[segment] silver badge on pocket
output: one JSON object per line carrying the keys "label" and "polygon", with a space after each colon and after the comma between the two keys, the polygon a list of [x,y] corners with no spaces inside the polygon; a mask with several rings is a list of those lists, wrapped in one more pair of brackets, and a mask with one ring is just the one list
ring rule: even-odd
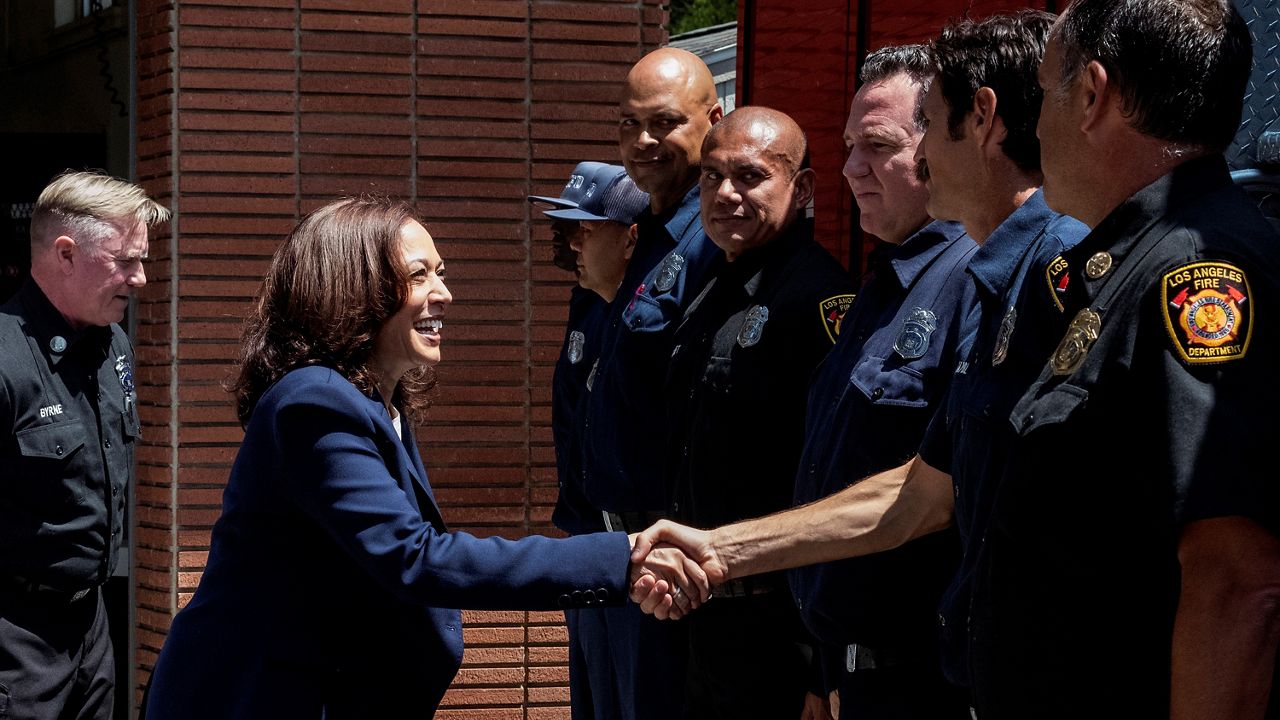
{"label": "silver badge on pocket", "polygon": [[673,252],[663,259],[654,281],[654,289],[660,292],[666,292],[672,289],[685,264],[683,256]]}
{"label": "silver badge on pocket", "polygon": [[582,360],[585,340],[585,336],[581,331],[573,330],[570,334],[567,352],[567,356],[571,364],[577,364]]}
{"label": "silver badge on pocket", "polygon": [[998,332],[992,356],[992,366],[998,366],[1006,359],[1010,340],[1015,328],[1017,316],[1015,308],[1011,305],[1002,320]]}
{"label": "silver badge on pocket", "polygon": [[936,315],[931,311],[923,308],[915,307],[904,321],[901,331],[894,344],[893,349],[903,358],[909,360],[917,359],[925,355],[929,347],[930,337],[937,326]]}
{"label": "silver badge on pocket", "polygon": [[737,335],[737,344],[743,348],[748,348],[758,343],[761,339],[764,327],[769,317],[769,308],[759,305],[755,305],[749,309]]}

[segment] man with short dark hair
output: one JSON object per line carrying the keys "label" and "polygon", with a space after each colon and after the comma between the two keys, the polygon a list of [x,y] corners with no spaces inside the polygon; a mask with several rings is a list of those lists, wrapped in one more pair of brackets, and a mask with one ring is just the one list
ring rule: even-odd
{"label": "man with short dark hair", "polygon": [[67,172],[54,179],[38,197],[31,221],[31,278],[0,310],[0,547],[0,716],[17,720],[53,718],[111,718],[114,706],[115,668],[101,588],[114,569],[121,552],[127,494],[140,427],[132,367],[132,347],[120,326],[134,292],[144,285],[149,228],[170,216],[138,186],[95,172]]}
{"label": "man with short dark hair", "polygon": [[[839,334],[840,314],[828,312],[852,301],[854,286],[844,269],[812,237],[812,225],[802,216],[814,193],[814,172],[807,167],[807,141],[800,127],[785,113],[762,107],[742,107],[728,114],[708,133],[702,148],[700,194],[704,231],[720,251],[705,287],[686,312],[677,329],[665,387],[668,418],[665,479],[670,491],[672,517],[700,526],[721,524],[781,509],[790,505],[797,462],[804,439],[803,417],[808,380]],[[719,585],[712,605],[688,617],[689,653],[686,710],[690,718],[799,718],[809,686],[809,642],[780,573]]]}
{"label": "man with short dark hair", "polygon": [[[1041,122],[1047,200],[1094,228],[1065,258],[1072,272],[1064,303],[1073,320],[1012,415],[1020,447],[1005,476],[987,539],[1001,571],[988,573],[980,589],[992,609],[981,626],[993,643],[982,702],[1003,712],[1044,704],[1047,690],[1071,686],[1058,713],[1087,713],[1101,707],[1139,708],[1127,717],[1166,717],[1183,718],[1224,717],[1243,720],[1280,717],[1280,698],[1272,686],[1280,637],[1280,487],[1268,470],[1276,436],[1278,328],[1269,312],[1280,295],[1279,237],[1231,180],[1222,154],[1236,134],[1252,57],[1248,28],[1229,0],[1077,0],[1054,26],[1039,77],[1046,96]],[[1101,464],[1079,449],[1115,443]]]}
{"label": "man with short dark hair", "polygon": [[[802,505],[845,489],[853,481],[902,464],[914,455],[930,419],[948,389],[975,300],[973,282],[964,269],[977,248],[958,222],[932,221],[925,210],[929,192],[916,173],[914,155],[924,131],[920,107],[936,70],[928,48],[919,44],[881,48],[865,59],[844,134],[848,155],[843,172],[857,202],[861,227],[884,242],[871,253],[867,279],[842,321],[837,345],[815,373],[809,392],[804,450],[795,479],[794,505]],[[941,532],[875,556],[813,565],[791,571],[791,587],[805,623],[819,641],[827,688],[839,691],[833,710],[839,717],[866,720],[937,720],[968,718],[967,696],[944,679],[937,656],[936,609],[941,594],[958,563],[958,539],[953,532]]]}

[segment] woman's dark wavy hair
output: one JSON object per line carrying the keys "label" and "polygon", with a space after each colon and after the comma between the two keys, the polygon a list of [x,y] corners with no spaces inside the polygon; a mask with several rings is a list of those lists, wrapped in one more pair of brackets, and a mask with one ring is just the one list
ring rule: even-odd
{"label": "woman's dark wavy hair", "polygon": [[[322,365],[333,369],[370,396],[378,384],[371,367],[376,335],[385,322],[402,306],[408,296],[409,278],[400,245],[400,230],[407,222],[418,219],[413,208],[405,202],[377,196],[359,196],[330,203],[306,215],[275,254],[263,282],[259,300],[244,326],[239,374],[230,389],[236,397],[237,416],[246,426],[261,395],[288,371],[306,365]],[[419,415],[429,404],[429,391],[436,385],[433,369],[424,366],[402,376],[394,399],[411,419]]]}

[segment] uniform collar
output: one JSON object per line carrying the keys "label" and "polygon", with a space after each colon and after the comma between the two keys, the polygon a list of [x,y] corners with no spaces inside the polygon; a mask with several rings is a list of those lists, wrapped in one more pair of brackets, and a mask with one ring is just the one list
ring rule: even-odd
{"label": "uniform collar", "polygon": [[925,271],[936,257],[944,252],[952,241],[956,240],[965,232],[962,224],[948,221],[932,221],[900,244],[889,251],[887,260],[902,288],[910,287],[919,275]]}
{"label": "uniform collar", "polygon": [[973,255],[967,268],[975,278],[980,289],[993,296],[1002,296],[1005,289],[1010,286],[1013,276],[1036,236],[1057,215],[1045,204],[1042,188],[1038,190],[1002,222]]}
{"label": "uniform collar", "polygon": [[109,327],[90,326],[80,330],[74,330],[33,279],[28,279],[16,295],[26,311],[26,326],[29,336],[35,339],[51,365],[56,366],[64,358],[91,350],[103,353],[110,342],[111,332]]}
{"label": "uniform collar", "polygon": [[674,239],[680,238],[686,233],[690,226],[700,218],[700,187],[697,183],[687,192],[678,206],[671,211],[669,218],[665,220],[664,225],[670,236]]}
{"label": "uniform collar", "polygon": [[[1114,209],[1077,245],[1064,255],[1072,269],[1085,267],[1088,259],[1102,252],[1110,253],[1113,267],[1119,265],[1152,226],[1171,209],[1183,206],[1231,183],[1229,169],[1224,158],[1217,154],[1185,161],[1131,196]],[[1080,273],[1078,279],[1083,282],[1088,297],[1094,297],[1099,287],[1108,278],[1109,273],[1093,280],[1086,273]]]}
{"label": "uniform collar", "polygon": [[813,222],[805,218],[800,218],[795,221],[778,237],[763,246],[750,250],[731,263],[726,262],[722,272],[726,281],[742,285],[749,297],[754,297],[759,290],[765,276],[769,271],[778,269],[784,264],[783,259],[791,255],[800,243],[812,239],[813,233]]}

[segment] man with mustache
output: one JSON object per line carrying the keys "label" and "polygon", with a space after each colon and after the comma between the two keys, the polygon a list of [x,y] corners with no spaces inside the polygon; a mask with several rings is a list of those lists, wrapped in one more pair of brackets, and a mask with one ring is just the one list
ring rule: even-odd
{"label": "man with mustache", "polygon": [[[706,234],[720,250],[705,287],[686,312],[677,330],[666,383],[669,429],[666,453],[672,517],[703,527],[751,517],[789,506],[803,435],[803,417],[809,377],[834,344],[839,316],[826,311],[851,301],[854,287],[845,270],[813,239],[812,224],[802,216],[813,195],[815,174],[807,165],[807,141],[800,127],[786,114],[763,107],[742,107],[727,115],[707,135],[701,150],[701,213]],[[784,576],[775,573],[719,585],[712,604],[689,617],[688,714],[700,718],[799,718],[808,688],[808,640],[787,590]]]}

